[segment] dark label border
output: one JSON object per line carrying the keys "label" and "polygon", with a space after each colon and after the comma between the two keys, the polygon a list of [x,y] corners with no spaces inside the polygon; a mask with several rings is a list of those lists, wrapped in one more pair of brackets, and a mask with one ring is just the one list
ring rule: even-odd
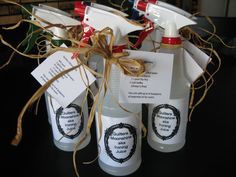
{"label": "dark label border", "polygon": [[[171,105],[167,104],[162,104],[157,106],[153,109],[152,116],[152,128],[157,137],[158,137],[164,141],[165,140],[171,139],[171,138],[177,134],[180,124],[180,111],[178,109]],[[157,113],[158,115],[159,110],[163,108],[167,109],[171,109],[176,118],[176,125],[174,129],[170,135],[168,136],[163,136],[159,134],[155,123],[155,117]]]}
{"label": "dark label border", "polygon": [[[115,161],[119,163],[124,163],[124,162],[129,160],[133,155],[135,153],[137,141],[137,136],[136,129],[131,125],[123,123],[119,123],[112,126],[105,130],[105,134],[104,139],[105,149],[109,157]],[[132,136],[133,136],[133,141],[134,139],[133,145],[128,156],[124,158],[117,158],[113,155],[112,151],[109,146],[108,142],[109,138],[112,134],[115,129],[120,129],[122,128],[127,128]]]}
{"label": "dark label border", "polygon": [[58,129],[58,130],[63,136],[64,137],[71,139],[73,139],[78,136],[80,136],[78,135],[82,132],[84,125],[84,118],[81,107],[75,104],[71,104],[68,106],[66,107],[69,108],[73,107],[81,116],[81,122],[77,132],[74,134],[70,135],[66,134],[60,124],[60,121],[59,120],[62,113],[64,109],[65,108],[61,107],[56,111],[56,122]]}

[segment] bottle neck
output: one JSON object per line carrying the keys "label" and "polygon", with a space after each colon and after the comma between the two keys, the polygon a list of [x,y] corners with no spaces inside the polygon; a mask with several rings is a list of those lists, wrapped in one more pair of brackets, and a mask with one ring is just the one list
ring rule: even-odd
{"label": "bottle neck", "polygon": [[180,37],[164,37],[166,36],[162,37],[162,44],[171,45],[181,45],[182,43],[182,41]]}
{"label": "bottle neck", "polygon": [[182,43],[182,41],[180,37],[164,37],[166,36],[162,37],[161,48],[176,49],[181,47]]}

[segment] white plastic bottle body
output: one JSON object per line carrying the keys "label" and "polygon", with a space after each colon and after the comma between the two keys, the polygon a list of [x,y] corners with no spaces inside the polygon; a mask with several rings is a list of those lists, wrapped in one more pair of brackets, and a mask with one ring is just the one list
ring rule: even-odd
{"label": "white plastic bottle body", "polygon": [[126,111],[121,108],[118,104],[119,83],[120,71],[116,66],[112,66],[112,68],[110,76],[109,87],[111,91],[108,88],[102,107],[101,124],[103,128],[99,129],[99,123],[98,112],[96,112],[96,120],[97,136],[98,144],[99,158],[98,162],[101,169],[109,174],[116,176],[123,176],[128,175],[136,171],[139,167],[141,163],[141,141],[142,137],[141,132],[141,104],[121,104],[123,107],[132,112],[132,113]]}
{"label": "white plastic bottle body", "polygon": [[[91,57],[88,62],[89,67],[98,73],[102,75],[103,71],[104,63],[104,61],[102,57],[98,55],[95,55],[91,56]],[[94,96],[96,95],[100,86],[100,85],[102,78],[103,77],[96,76],[96,81],[90,85],[90,88]]]}
{"label": "white plastic bottle body", "polygon": [[166,53],[174,53],[174,60],[173,69],[170,98],[164,101],[161,101],[154,104],[149,104],[148,115],[148,135],[147,140],[150,146],[154,149],[158,151],[165,152],[172,152],[180,150],[185,144],[185,140],[186,130],[188,118],[188,106],[189,100],[190,86],[188,81],[185,76],[184,71],[183,56],[182,52],[184,52],[180,46],[176,48],[161,48],[159,52]]}
{"label": "white plastic bottle body", "polygon": [[[80,140],[85,136],[88,118],[88,109],[87,100],[83,105],[83,101],[86,95],[86,93],[84,92],[76,98],[70,105],[65,108],[61,107],[61,105],[53,98],[47,93],[45,96],[46,103],[48,114],[49,119],[51,123],[53,136],[53,140],[56,147],[64,151],[74,151],[75,147]],[[79,149],[81,149],[85,147],[89,144],[91,138],[89,135],[82,143],[79,147]]]}

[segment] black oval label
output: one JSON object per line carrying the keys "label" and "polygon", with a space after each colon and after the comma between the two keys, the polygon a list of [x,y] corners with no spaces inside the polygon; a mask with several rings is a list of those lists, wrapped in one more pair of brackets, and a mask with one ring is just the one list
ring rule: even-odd
{"label": "black oval label", "polygon": [[65,108],[61,107],[56,111],[56,123],[59,131],[63,136],[64,137],[71,139],[73,139],[78,136],[82,132],[84,125],[84,118],[81,107],[75,104],[71,104]]}
{"label": "black oval label", "polygon": [[162,104],[157,106],[153,109],[152,116],[152,128],[157,137],[158,137],[163,140],[167,140],[170,139],[177,134],[179,128],[180,122],[180,111],[176,108],[174,106],[167,104]]}
{"label": "black oval label", "polygon": [[119,123],[112,126],[105,130],[104,140],[105,148],[106,152],[110,158],[119,163],[123,163],[127,161],[132,157],[136,150],[137,138],[136,128],[131,125],[123,123]]}

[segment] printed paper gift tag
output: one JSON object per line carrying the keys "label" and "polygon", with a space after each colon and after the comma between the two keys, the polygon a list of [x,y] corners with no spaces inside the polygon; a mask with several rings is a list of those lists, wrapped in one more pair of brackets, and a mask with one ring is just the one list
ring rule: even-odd
{"label": "printed paper gift tag", "polygon": [[193,44],[190,42],[186,40],[184,41],[183,42],[183,47],[191,56],[200,67],[204,70],[205,70],[208,64],[212,59],[208,55],[198,48]]}
{"label": "printed paper gift tag", "polygon": [[204,72],[208,64],[211,60],[211,58],[205,53],[198,48],[190,42],[189,41],[185,41],[183,42],[184,54],[184,67],[186,76],[188,79],[190,84],[191,84],[197,80]]}
{"label": "printed paper gift tag", "polygon": [[121,72],[120,82],[119,103],[155,103],[155,100],[168,99],[170,95],[171,81],[172,77],[173,63],[173,54],[158,53],[142,51],[126,50],[129,54],[129,58],[140,59],[144,60],[146,64],[150,65],[145,75],[141,77],[132,77],[125,75]]}
{"label": "printed paper gift tag", "polygon": [[183,60],[185,75],[189,82],[189,87],[204,71],[195,61],[192,57],[187,51],[183,49]]}
{"label": "printed paper gift tag", "polygon": [[[47,91],[52,97],[56,99],[59,104],[63,107],[66,107],[73,101],[83,92],[85,91],[87,87],[84,83],[88,81],[89,86],[90,85],[95,81],[95,77],[86,69],[81,66],[80,67],[64,75],[58,79],[49,87]],[[72,53],[62,51],[58,51],[51,55],[44,61],[31,73],[40,84],[43,85],[49,80],[64,70],[71,68],[78,65],[77,61],[76,60],[71,58],[72,57]]]}

